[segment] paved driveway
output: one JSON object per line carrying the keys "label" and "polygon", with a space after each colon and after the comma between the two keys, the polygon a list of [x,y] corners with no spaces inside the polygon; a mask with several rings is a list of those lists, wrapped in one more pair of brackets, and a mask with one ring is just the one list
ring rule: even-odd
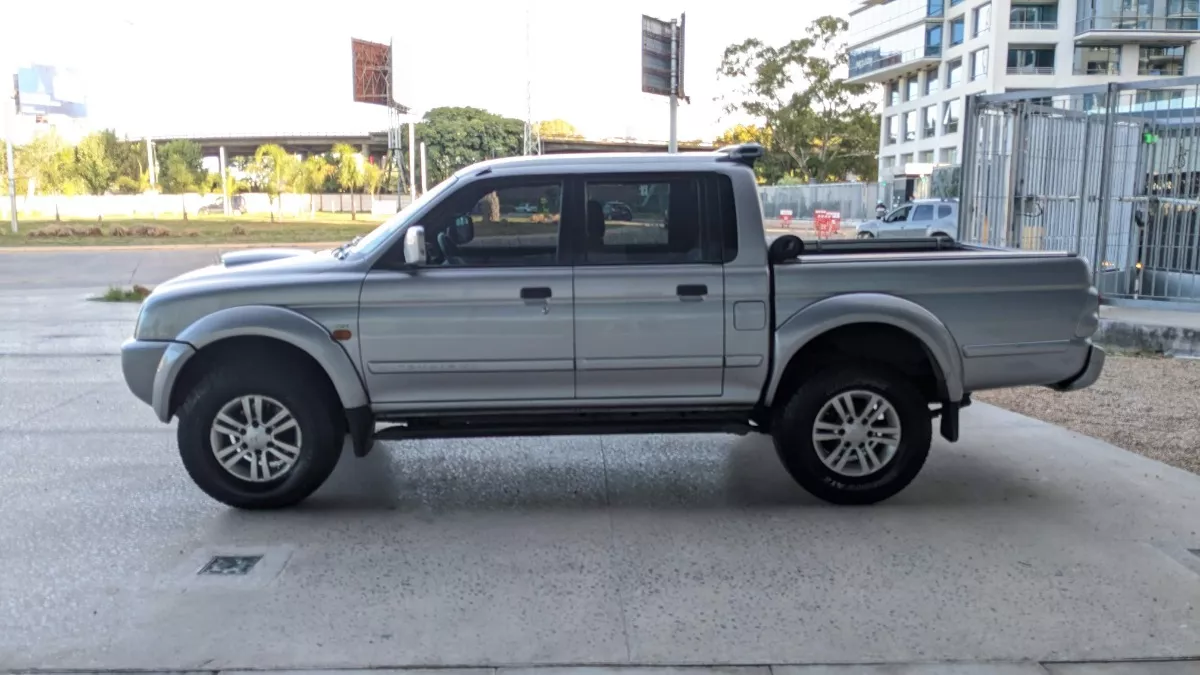
{"label": "paved driveway", "polygon": [[[103,289],[106,270],[129,263],[65,258],[66,268],[18,263],[31,277],[14,284],[7,254],[0,307],[0,668],[194,669],[410,665],[780,663],[1120,658],[1200,655],[1200,559],[1186,549],[1200,549],[1200,479],[1081,436],[982,405],[965,411],[963,443],[937,443],[923,475],[901,496],[873,508],[834,508],[815,501],[789,482],[763,437],[631,436],[385,443],[364,461],[346,457],[328,484],[303,508],[279,513],[242,513],[212,503],[190,484],[174,452],[173,428],[159,424],[121,383],[116,347],[132,328],[136,307],[87,302],[86,294]],[[232,578],[196,575],[211,555],[263,556],[248,576]],[[188,261],[167,257],[152,263],[165,272]],[[69,288],[55,278],[95,284]]]}

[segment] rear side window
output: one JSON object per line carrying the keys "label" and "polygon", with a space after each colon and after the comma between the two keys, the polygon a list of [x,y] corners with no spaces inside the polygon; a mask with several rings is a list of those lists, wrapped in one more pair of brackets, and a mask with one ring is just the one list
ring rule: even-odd
{"label": "rear side window", "polygon": [[717,226],[733,209],[731,185],[723,200],[720,187],[706,174],[664,176],[615,176],[586,178],[583,186],[585,209],[584,234],[578,255],[580,264],[602,265],[623,264],[676,264],[721,262],[722,236]]}
{"label": "rear side window", "polygon": [[938,219],[946,218],[950,217],[952,213],[952,208],[947,205],[943,205],[938,207]]}
{"label": "rear side window", "polygon": [[913,222],[922,221],[929,221],[933,220],[934,207],[931,205],[918,205],[915,210],[912,219]]}

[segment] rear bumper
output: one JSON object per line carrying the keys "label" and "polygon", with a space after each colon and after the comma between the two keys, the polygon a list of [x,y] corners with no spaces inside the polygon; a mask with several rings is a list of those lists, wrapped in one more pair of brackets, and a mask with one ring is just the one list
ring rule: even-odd
{"label": "rear bumper", "polygon": [[1083,369],[1075,377],[1052,386],[1053,390],[1064,392],[1075,391],[1086,388],[1094,384],[1099,378],[1104,366],[1106,355],[1103,349],[1092,345],[1089,349],[1088,356]]}

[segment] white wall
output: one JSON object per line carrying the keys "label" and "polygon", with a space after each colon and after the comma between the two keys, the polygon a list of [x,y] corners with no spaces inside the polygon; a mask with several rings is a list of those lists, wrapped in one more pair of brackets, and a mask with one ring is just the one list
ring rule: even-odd
{"label": "white wall", "polygon": [[[176,217],[184,212],[196,216],[201,206],[214,202],[216,196],[190,193],[181,195],[143,194],[135,195],[69,196],[37,195],[32,197],[19,195],[17,199],[18,214],[28,218],[54,218],[56,211],[61,217],[78,218],[122,217]],[[396,197],[340,194],[283,194],[281,205],[272,204],[268,195],[261,193],[246,193],[242,195],[245,199],[248,212],[265,214],[275,212],[281,207],[285,215],[302,216],[314,209],[319,212],[351,212],[352,203],[358,212],[385,215],[396,212]],[[7,217],[9,210],[9,200],[5,197],[0,203],[0,213]]]}

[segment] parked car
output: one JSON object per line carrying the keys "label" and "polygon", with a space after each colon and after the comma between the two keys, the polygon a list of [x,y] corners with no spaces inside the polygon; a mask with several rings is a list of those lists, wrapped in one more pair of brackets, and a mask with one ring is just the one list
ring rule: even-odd
{"label": "parked car", "polygon": [[632,209],[628,204],[618,201],[610,201],[603,204],[604,215],[607,220],[631,221],[634,219]]}
{"label": "parked car", "polygon": [[[199,214],[225,214],[225,202],[224,197],[217,197],[216,199],[200,207]],[[233,195],[230,200],[230,213],[235,214],[245,214],[247,211],[245,197],[241,195]]]}
{"label": "parked car", "polygon": [[861,223],[856,228],[857,237],[861,239],[935,236],[957,238],[958,202],[954,200],[930,199],[918,199],[889,211],[883,218]]}
{"label": "parked car", "polygon": [[[1029,384],[1074,391],[1097,381],[1106,356],[1089,341],[1098,324],[1098,298],[1086,261],[1072,254],[994,250],[917,238],[804,242],[790,234],[766,245],[753,164],[764,149],[752,143],[715,152],[666,155],[596,154],[586,158],[546,156],[486,162],[461,170],[365,236],[330,251],[270,249],[226,253],[214,264],[158,285],[143,304],[131,338],[121,348],[125,381],[165,424],[175,417],[182,464],[202,491],[231,506],[254,509],[293,506],[318,488],[332,472],[348,435],[355,455],[365,457],[378,439],[698,432],[770,434],[783,466],[802,487],[833,504],[866,504],[892,497],[916,477],[930,451],[934,418],[945,440],[959,439],[960,412],[975,391]],[[661,190],[671,214],[660,234],[618,243],[605,242],[606,217],[588,190],[597,183]],[[479,201],[508,190],[537,191],[562,218],[514,236],[476,229],[470,214]]]}

